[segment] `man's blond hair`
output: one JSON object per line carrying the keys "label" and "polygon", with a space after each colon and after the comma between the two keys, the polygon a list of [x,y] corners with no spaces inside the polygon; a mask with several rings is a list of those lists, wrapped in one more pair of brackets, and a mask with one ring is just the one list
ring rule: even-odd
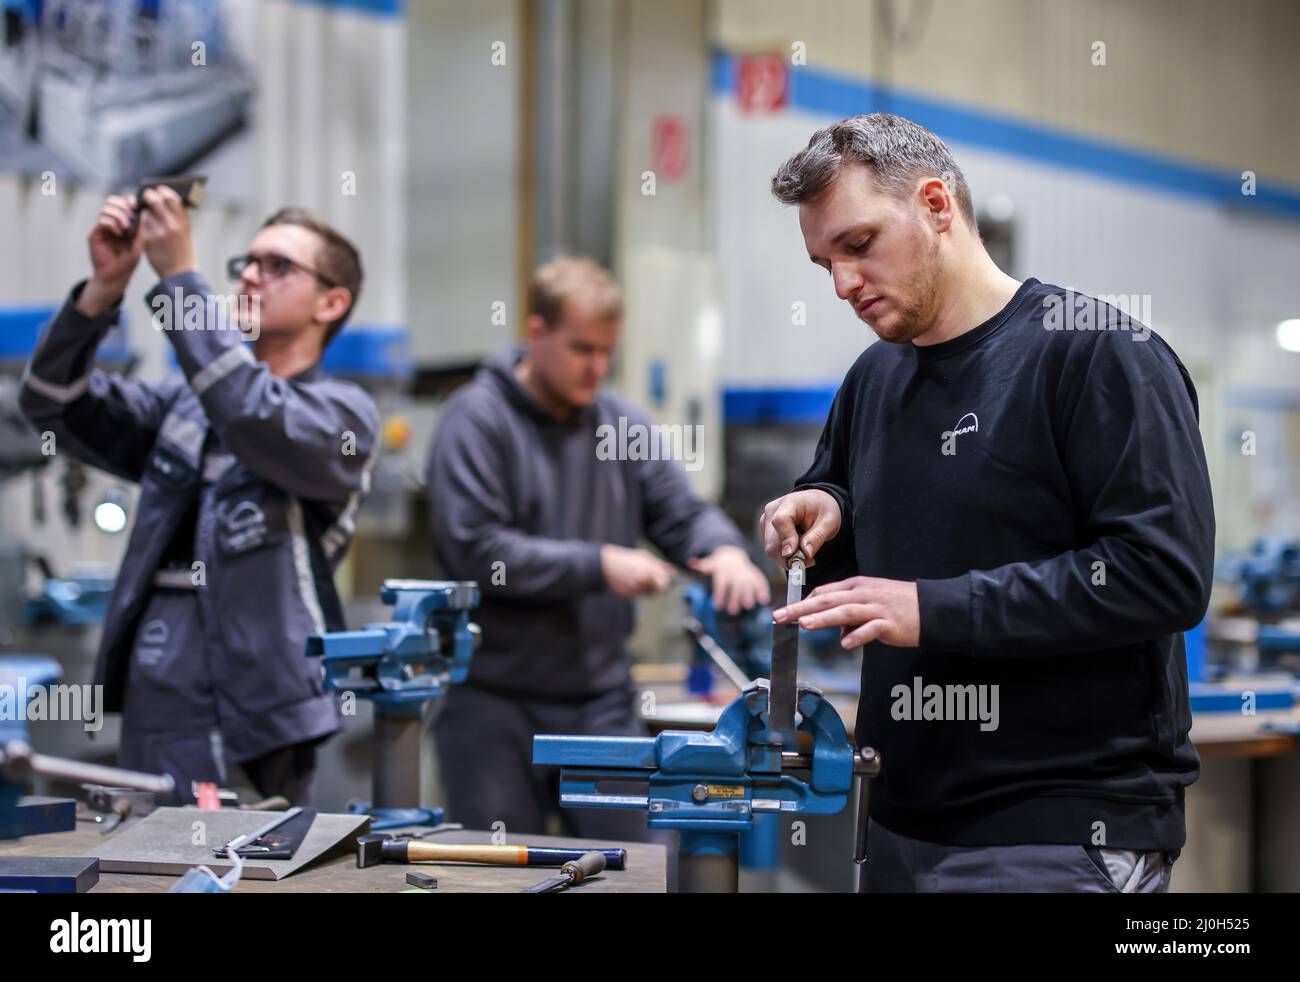
{"label": "man's blond hair", "polygon": [[583,257],[560,257],[542,265],[536,269],[529,284],[528,297],[529,313],[539,315],[547,325],[553,327],[560,323],[566,302],[576,302],[599,319],[616,319],[622,316],[622,293],[610,273],[591,259]]}

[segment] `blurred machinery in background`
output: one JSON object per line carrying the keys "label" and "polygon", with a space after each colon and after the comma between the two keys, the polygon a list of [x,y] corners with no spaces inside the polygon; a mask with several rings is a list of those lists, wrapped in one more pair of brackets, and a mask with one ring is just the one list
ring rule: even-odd
{"label": "blurred machinery in background", "polygon": [[1300,697],[1300,543],[1280,538],[1260,538],[1247,554],[1225,557],[1216,565],[1216,579],[1235,588],[1237,601],[1220,610],[1187,635],[1188,673],[1193,711],[1253,712],[1291,709]]}
{"label": "blurred machinery in background", "polygon": [[18,403],[19,382],[12,377],[0,377],[0,481],[17,476],[28,469],[48,462],[48,458],[42,453],[40,438],[23,416]]}
{"label": "blurred machinery in background", "polygon": [[[20,412],[18,402],[18,380],[0,374],[0,488],[30,469],[40,467],[49,461],[41,452],[41,441]],[[25,577],[24,545],[7,535],[0,535],[0,646],[11,642],[15,628],[22,614],[22,594]],[[8,521],[6,516],[0,519],[0,532]]]}
{"label": "blurred machinery in background", "polygon": [[34,136],[81,180],[109,186],[130,182],[152,173],[176,173],[244,124],[253,91],[251,77],[226,43],[220,0],[44,0],[27,4],[21,28],[0,53],[0,98],[30,136]]}
{"label": "blurred machinery in background", "polygon": [[27,625],[60,624],[71,626],[84,626],[101,623],[106,615],[116,576],[109,570],[73,567],[65,577],[56,576],[44,557],[37,556],[32,559],[42,575],[38,591],[27,597],[23,617]]}
{"label": "blurred machinery in background", "polygon": [[1257,541],[1248,554],[1224,558],[1217,566],[1216,575],[1219,579],[1237,584],[1240,591],[1240,605],[1258,616],[1269,617],[1290,614],[1300,614],[1300,542],[1275,538],[1265,538]]}
{"label": "blurred machinery in background", "polygon": [[1263,538],[1256,542],[1248,554],[1224,558],[1216,567],[1216,578],[1236,586],[1239,597],[1237,605],[1226,613],[1235,616],[1217,633],[1222,640],[1253,641],[1258,652],[1258,669],[1281,669],[1300,675],[1300,542],[1279,538]]}
{"label": "blurred machinery in background", "polygon": [[728,387],[723,394],[723,416],[725,428],[722,507],[742,531],[756,539],[758,521],[765,503],[788,492],[810,465],[837,387],[792,384],[767,387]]}
{"label": "blurred machinery in background", "polygon": [[[0,518],[0,648],[15,643],[20,625],[60,624],[80,627],[101,621],[114,578],[110,566],[90,561],[99,549],[60,550],[55,543],[88,532],[95,535],[120,533],[127,525],[131,496],[112,478],[97,473],[65,454],[59,455],[57,446],[32,428],[21,412],[19,401],[22,373],[43,325],[54,313],[53,308],[10,308],[0,313],[0,499],[5,503]],[[99,349],[98,365],[129,373],[135,362],[126,344],[124,325],[118,324]],[[51,508],[47,499],[51,484],[58,489],[57,507]],[[30,492],[25,501],[18,482],[30,479]],[[50,534],[55,527],[61,530],[59,537]]]}

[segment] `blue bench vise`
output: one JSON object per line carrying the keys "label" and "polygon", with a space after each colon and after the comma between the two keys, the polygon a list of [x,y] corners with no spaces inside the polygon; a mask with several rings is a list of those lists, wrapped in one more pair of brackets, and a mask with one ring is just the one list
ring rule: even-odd
{"label": "blue bench vise", "polygon": [[748,687],[749,680],[770,675],[770,653],[772,642],[771,609],[761,607],[735,615],[729,615],[714,608],[710,587],[704,583],[689,583],[682,592],[688,612],[683,625],[691,638],[693,657],[688,676],[687,689],[690,694],[705,697],[712,693],[715,666],[742,691]]}
{"label": "blue bench vise", "polygon": [[[696,582],[685,585],[683,597],[687,611],[683,624],[692,646],[692,660],[688,671],[687,690],[690,695],[707,698],[713,694],[715,668],[742,692],[754,678],[770,677],[773,637],[772,606],[759,606],[733,615],[715,608],[709,584]],[[822,676],[827,675],[827,665],[843,658],[846,654],[840,646],[841,632],[836,626],[817,630],[800,632],[801,643],[822,665]],[[856,694],[858,671],[855,667],[850,687]]]}
{"label": "blue bench vise", "polygon": [[374,705],[373,802],[353,803],[349,810],[370,813],[374,830],[410,825],[437,825],[443,821],[443,809],[420,807],[420,755],[423,729],[434,719],[449,686],[465,682],[481,632],[469,619],[469,612],[480,603],[479,585],[471,581],[386,580],[380,591],[381,601],[394,607],[391,623],[369,624],[363,630],[335,632],[308,637],[306,655],[322,658],[325,690],[370,700]]}
{"label": "blue bench vise", "polygon": [[[854,752],[839,714],[816,687],[802,683],[797,690],[799,747],[791,749],[773,738],[768,719],[769,681],[761,678],[728,705],[712,731],[665,731],[654,737],[539,735],[534,738],[534,765],[560,767],[560,801],[563,806],[646,810],[649,828],[681,831],[678,888],[684,892],[735,892],[738,888],[739,835],[752,831],[756,815],[832,815],[844,810],[858,778],[859,860],[866,858],[862,850],[867,779],[879,773],[880,759],[870,747]],[[628,784],[646,785],[645,795],[631,793]]]}

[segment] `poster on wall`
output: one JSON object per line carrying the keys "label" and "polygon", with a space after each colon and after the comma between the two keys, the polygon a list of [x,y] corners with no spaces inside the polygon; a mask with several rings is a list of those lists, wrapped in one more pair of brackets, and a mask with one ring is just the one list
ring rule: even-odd
{"label": "poster on wall", "polygon": [[0,169],[36,177],[50,174],[104,189],[126,189],[148,176],[187,173],[208,174],[208,191],[233,198],[257,186],[253,114],[256,88],[249,38],[239,27],[251,25],[257,0],[0,0],[4,17],[0,48]]}

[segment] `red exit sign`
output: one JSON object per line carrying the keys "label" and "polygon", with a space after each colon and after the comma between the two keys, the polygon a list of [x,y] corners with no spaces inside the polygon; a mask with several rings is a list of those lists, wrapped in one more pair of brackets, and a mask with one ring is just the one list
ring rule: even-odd
{"label": "red exit sign", "polygon": [[690,157],[689,130],[685,119],[678,114],[664,113],[655,116],[652,123],[652,153],[653,167],[657,175],[664,180],[673,181],[681,180],[687,173]]}
{"label": "red exit sign", "polygon": [[789,88],[789,68],[784,57],[777,54],[742,55],[737,62],[736,90],[739,107],[746,112],[772,112],[783,108],[787,105]]}

